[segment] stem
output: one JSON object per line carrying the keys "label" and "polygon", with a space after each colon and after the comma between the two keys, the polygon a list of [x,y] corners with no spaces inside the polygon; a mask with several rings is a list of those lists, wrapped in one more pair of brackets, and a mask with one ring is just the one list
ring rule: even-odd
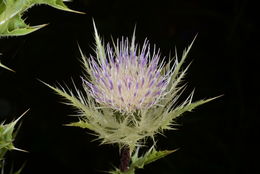
{"label": "stem", "polygon": [[128,170],[130,162],[130,151],[129,147],[123,147],[121,151],[120,163],[119,168],[121,172],[124,172]]}

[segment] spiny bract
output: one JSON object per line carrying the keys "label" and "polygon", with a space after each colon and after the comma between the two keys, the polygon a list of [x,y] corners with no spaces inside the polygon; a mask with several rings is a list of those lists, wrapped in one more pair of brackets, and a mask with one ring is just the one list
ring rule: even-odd
{"label": "spiny bract", "polygon": [[179,85],[186,73],[187,67],[181,71],[181,67],[190,49],[192,44],[188,48],[184,50],[181,60],[179,62],[176,54],[174,58],[169,60],[168,63],[161,59],[159,51],[154,48],[150,53],[150,45],[146,39],[142,47],[135,43],[135,31],[130,44],[128,39],[117,40],[117,44],[113,42],[113,48],[108,43],[106,48],[105,48],[98,34],[94,23],[96,47],[95,56],[85,57],[81,51],[83,64],[86,73],[82,78],[84,91],[80,91],[76,89],[76,94],[70,90],[62,87],[58,88],[47,85],[68,101],[67,104],[74,106],[78,111],[80,121],[69,125],[91,129],[103,143],[116,143],[122,146],[128,146],[133,151],[136,146],[143,144],[145,139],[150,136],[153,140],[155,134],[167,129],[173,129],[174,119],[186,111],[190,111],[196,107],[213,99],[202,100],[192,103],[192,99],[193,93],[183,102],[177,106],[177,100],[184,89],[184,85]]}

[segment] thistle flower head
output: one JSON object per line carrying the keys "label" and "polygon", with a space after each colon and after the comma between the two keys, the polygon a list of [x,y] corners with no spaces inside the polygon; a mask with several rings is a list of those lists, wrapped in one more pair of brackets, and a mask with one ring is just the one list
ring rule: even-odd
{"label": "thistle flower head", "polygon": [[192,103],[193,91],[185,101],[179,103],[178,99],[184,89],[181,83],[186,73],[187,68],[181,69],[192,44],[188,48],[183,51],[182,57],[179,62],[177,55],[166,63],[160,56],[159,50],[154,49],[150,51],[150,45],[146,39],[141,47],[135,44],[135,35],[134,33],[130,44],[128,39],[117,40],[112,47],[107,43],[106,49],[98,34],[94,23],[96,47],[95,52],[96,56],[85,57],[81,51],[84,68],[87,73],[82,77],[84,91],[80,91],[76,89],[76,94],[71,90],[63,88],[57,88],[47,85],[68,101],[68,104],[74,106],[78,111],[80,122],[72,123],[70,125],[89,129],[93,131],[103,143],[116,143],[123,146],[128,146],[132,152],[138,145],[143,144],[145,139],[150,136],[153,140],[155,134],[164,130],[173,129],[174,122],[175,118],[187,111],[191,111],[198,106],[214,99],[200,100]]}
{"label": "thistle flower head", "polygon": [[132,41],[132,45],[130,45],[128,39],[122,39],[121,41],[117,40],[117,45],[113,48],[108,44],[105,51],[105,57],[95,57],[91,56],[87,61],[89,68],[89,73],[91,77],[91,81],[83,80],[85,85],[86,85],[91,95],[96,101],[96,102],[124,113],[132,113],[138,110],[147,109],[157,104],[164,94],[167,85],[170,79],[171,70],[166,74],[162,74],[162,69],[164,65],[164,61],[160,62],[160,53],[154,49],[152,55],[150,52],[150,45],[146,39],[140,51],[138,47],[134,42],[134,38]]}

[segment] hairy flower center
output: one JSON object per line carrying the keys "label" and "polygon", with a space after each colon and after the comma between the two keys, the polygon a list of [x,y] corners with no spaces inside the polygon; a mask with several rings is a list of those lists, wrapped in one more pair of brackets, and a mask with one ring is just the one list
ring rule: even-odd
{"label": "hairy flower center", "polygon": [[[167,84],[166,76],[161,75],[161,68],[163,64],[162,62],[158,67],[159,57],[159,53],[155,54],[151,57],[149,56],[149,52],[146,51],[146,45],[145,45],[140,55],[136,55],[136,53],[125,49],[117,56],[113,58],[113,54],[108,54],[108,59],[105,61],[97,63],[97,62],[93,60],[89,63],[92,70],[93,76],[92,82],[88,86],[90,87],[92,95],[96,100],[97,102],[108,106],[120,111],[125,112],[134,112],[135,110],[148,108],[154,105],[159,100],[161,95],[164,91]],[[110,50],[108,53],[112,52]]]}

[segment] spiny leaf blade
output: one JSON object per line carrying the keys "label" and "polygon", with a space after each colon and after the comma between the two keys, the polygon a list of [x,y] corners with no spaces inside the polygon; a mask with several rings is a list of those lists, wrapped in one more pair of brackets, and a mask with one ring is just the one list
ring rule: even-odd
{"label": "spiny leaf blade", "polygon": [[168,150],[158,151],[154,150],[154,152],[153,152],[149,155],[147,157],[144,164],[145,165],[149,164],[153,162],[157,161],[157,160],[167,156],[174,152],[176,152],[178,149],[174,150]]}
{"label": "spiny leaf blade", "polygon": [[28,34],[33,32],[47,25],[45,24],[41,25],[31,26],[25,23],[23,16],[24,12],[35,5],[45,4],[60,10],[72,12],[77,13],[83,13],[81,12],[75,11],[68,8],[68,7],[62,2],[66,0],[6,0],[1,2],[0,5],[0,37],[7,36],[20,36]]}
{"label": "spiny leaf blade", "polygon": [[155,150],[153,147],[147,152],[146,152],[144,156],[140,157],[136,158],[138,159],[132,160],[135,161],[131,164],[130,168],[142,168],[146,165],[156,161],[159,159],[160,159],[172,153],[177,151],[179,149],[173,150],[167,150],[159,151]]}

